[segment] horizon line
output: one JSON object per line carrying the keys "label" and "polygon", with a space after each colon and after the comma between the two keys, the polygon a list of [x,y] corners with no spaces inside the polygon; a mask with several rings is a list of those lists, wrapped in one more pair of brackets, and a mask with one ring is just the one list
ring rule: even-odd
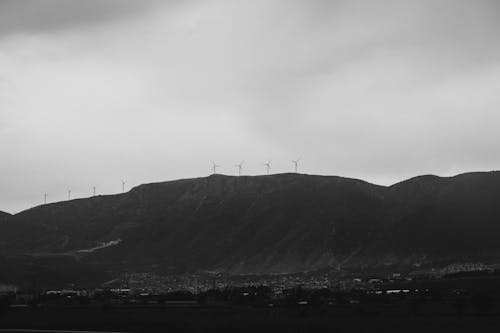
{"label": "horizon line", "polygon": [[479,174],[499,172],[500,170],[490,170],[486,171],[471,171],[459,173],[448,176],[441,176],[434,174],[422,174],[407,178],[388,185],[382,185],[359,178],[336,175],[315,174],[290,172],[286,172],[270,174],[248,175],[235,175],[231,174],[215,173],[205,176],[181,178],[154,182],[142,183],[136,186],[132,187],[127,191],[107,194],[100,194],[93,196],[81,197],[68,200],[63,200],[46,203],[44,203],[13,213],[0,209],[1,212],[11,215],[15,215],[35,208],[66,202],[90,199],[94,197],[115,196],[124,195],[139,187],[149,185],[197,179],[204,179],[218,176],[235,178],[246,177],[269,177],[287,175],[292,175],[314,177],[332,177],[355,180],[376,186],[389,188],[398,184],[403,183],[416,178],[425,177],[435,177],[444,179],[457,177],[469,174]]}

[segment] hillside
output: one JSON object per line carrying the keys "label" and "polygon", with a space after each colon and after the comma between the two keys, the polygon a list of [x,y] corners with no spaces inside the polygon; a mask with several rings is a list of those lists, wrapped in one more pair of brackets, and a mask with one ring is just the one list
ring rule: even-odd
{"label": "hillside", "polygon": [[79,199],[40,206],[15,215],[0,225],[0,254],[6,257],[19,256],[38,258],[63,256],[75,258],[81,263],[106,267],[106,271],[145,271],[180,272],[205,270],[235,273],[283,273],[325,268],[358,270],[380,267],[410,267],[447,260],[500,260],[500,172],[465,174],[449,178],[421,176],[387,187],[379,186],[355,179],[294,174],[248,177],[235,177],[216,175],[210,177],[141,185],[124,194]]}
{"label": "hillside", "polygon": [[7,220],[7,219],[11,217],[11,214],[1,211],[0,212],[0,223]]}

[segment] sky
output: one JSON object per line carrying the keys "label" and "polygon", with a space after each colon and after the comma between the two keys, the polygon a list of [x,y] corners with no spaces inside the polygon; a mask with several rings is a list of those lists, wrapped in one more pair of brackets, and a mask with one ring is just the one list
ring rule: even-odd
{"label": "sky", "polygon": [[220,174],[237,174],[236,164],[244,160],[243,173],[251,175],[265,174],[264,163],[271,159],[271,173],[293,172],[291,160],[301,158],[298,172],[358,178],[385,186],[421,174],[448,176],[470,171],[499,170],[500,161],[500,92],[500,3],[495,0],[173,0],[108,0],[92,1],[70,0],[0,0],[0,210],[15,213],[43,203],[43,193],[47,193],[49,202],[65,200],[69,188],[73,198],[89,197],[95,185],[99,195],[122,192],[121,180],[127,180],[126,190],[138,184],[210,175],[212,160],[221,165]]}

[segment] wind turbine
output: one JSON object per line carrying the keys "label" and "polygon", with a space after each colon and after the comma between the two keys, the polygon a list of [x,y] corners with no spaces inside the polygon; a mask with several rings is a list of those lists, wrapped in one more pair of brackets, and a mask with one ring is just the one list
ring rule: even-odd
{"label": "wind turbine", "polygon": [[267,174],[268,176],[271,168],[271,160],[270,160],[266,163],[264,163],[265,168],[266,167]]}
{"label": "wind turbine", "polygon": [[44,193],[44,204],[47,204],[47,200],[48,194],[46,193]]}
{"label": "wind turbine", "polygon": [[93,196],[96,196],[96,186],[93,186]]}
{"label": "wind turbine", "polygon": [[240,164],[238,164],[234,165],[238,168],[238,175],[241,176],[241,174],[243,166],[244,161],[241,161]]}
{"label": "wind turbine", "polygon": [[125,191],[125,185],[127,182],[123,180],[121,181],[122,183],[122,193],[126,192]]}
{"label": "wind turbine", "polygon": [[221,167],[222,166],[218,165],[213,161],[212,162],[212,166],[213,174],[217,174],[217,168]]}
{"label": "wind turbine", "polygon": [[296,159],[298,160],[294,160],[290,161],[294,164],[294,168],[296,174],[298,171],[298,164],[301,158]]}
{"label": "wind turbine", "polygon": [[72,199],[71,198],[71,190],[69,187],[67,191],[69,192],[67,192],[68,194],[68,200]]}

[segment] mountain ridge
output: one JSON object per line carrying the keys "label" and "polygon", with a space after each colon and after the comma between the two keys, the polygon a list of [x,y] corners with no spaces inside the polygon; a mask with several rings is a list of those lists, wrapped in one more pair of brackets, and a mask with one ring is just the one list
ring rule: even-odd
{"label": "mountain ridge", "polygon": [[6,212],[0,211],[0,223],[7,220],[8,219],[12,216],[12,215]]}
{"label": "mountain ridge", "polygon": [[123,193],[97,195],[94,197],[85,197],[68,200],[63,200],[39,205],[14,213],[10,213],[0,210],[0,216],[8,217],[18,215],[31,210],[46,206],[69,203],[68,202],[83,200],[88,200],[94,198],[100,198],[121,196],[124,194],[129,193],[139,188],[158,185],[164,185],[182,182],[200,180],[207,180],[214,177],[225,177],[233,179],[239,178],[246,179],[262,178],[266,177],[297,176],[312,177],[350,180],[360,182],[379,187],[388,188],[392,188],[422,179],[448,180],[462,177],[470,175],[483,175],[500,173],[500,171],[493,170],[491,171],[482,171],[466,172],[451,176],[442,176],[431,174],[426,174],[413,177],[388,185],[382,185],[374,183],[357,178],[346,177],[333,175],[324,175],[295,173],[283,173],[267,175],[244,175],[240,176],[221,174],[213,174],[205,177],[183,178],[172,180],[146,183],[135,186],[127,192]]}
{"label": "mountain ridge", "polygon": [[[27,255],[31,257],[42,257],[47,254],[72,256],[81,263],[101,265],[112,272],[137,271],[155,271],[170,273],[207,270],[238,274],[286,273],[328,268],[340,270],[362,270],[380,267],[409,268],[446,259],[474,258],[492,260],[500,257],[500,247],[496,241],[500,235],[500,171],[461,174],[453,177],[420,176],[389,186],[376,185],[361,180],[334,176],[320,176],[289,173],[265,176],[229,176],[221,175],[139,185],[122,194],[92,197],[39,206],[11,216],[0,227],[0,255]],[[99,250],[87,252],[81,250],[93,248]]]}

